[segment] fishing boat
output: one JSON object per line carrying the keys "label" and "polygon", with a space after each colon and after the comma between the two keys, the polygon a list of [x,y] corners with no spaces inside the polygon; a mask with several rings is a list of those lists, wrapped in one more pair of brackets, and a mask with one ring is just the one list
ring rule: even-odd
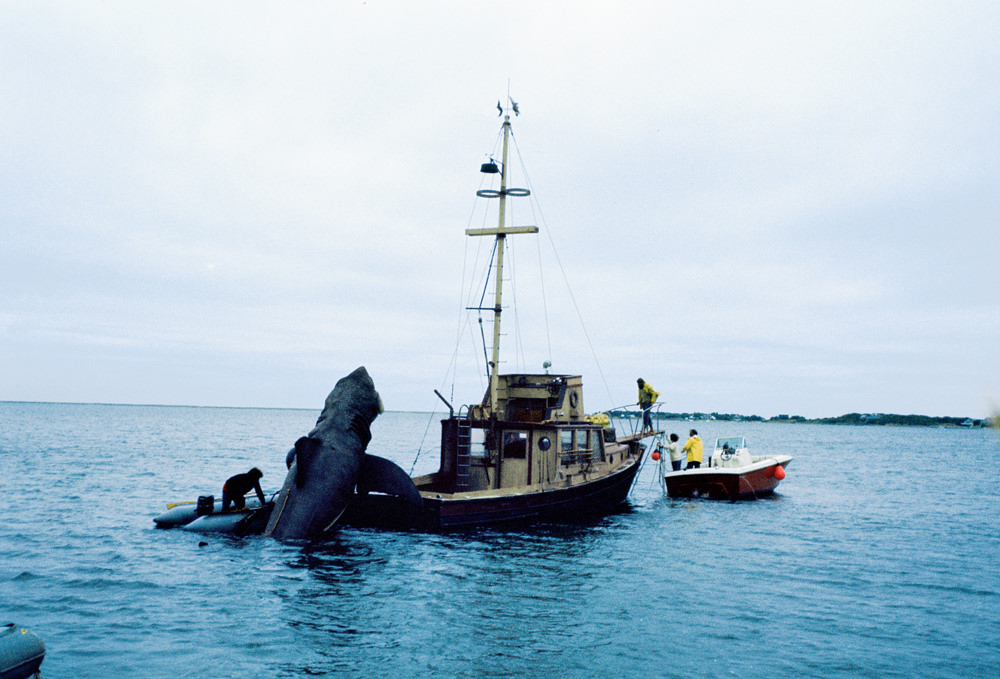
{"label": "fishing boat", "polygon": [[436,472],[412,478],[423,503],[419,509],[397,497],[378,493],[356,494],[341,521],[348,524],[378,526],[414,526],[432,529],[508,522],[571,518],[610,512],[625,502],[640,467],[645,447],[640,441],[653,433],[617,434],[606,415],[588,416],[584,402],[582,376],[569,374],[528,373],[500,374],[500,349],[505,247],[510,236],[539,233],[538,226],[511,226],[505,223],[508,200],[530,196],[530,189],[508,186],[508,148],[511,137],[510,109],[503,109],[501,163],[491,160],[481,166],[481,172],[499,176],[499,188],[477,190],[478,197],[499,201],[497,227],[466,229],[467,236],[494,238],[492,262],[493,304],[478,309],[492,315],[492,354],[488,362],[488,388],[481,402],[456,409],[439,393],[449,410],[449,416],[441,421],[440,466]]}
{"label": "fishing boat", "polygon": [[[507,200],[528,197],[531,190],[508,186],[508,147],[511,140],[510,111],[502,108],[502,161],[483,163],[481,172],[499,176],[499,188],[477,190],[477,197],[498,201],[498,226],[466,229],[467,236],[494,238],[486,290],[493,279],[493,304],[470,309],[492,316],[492,355],[487,362],[488,389],[480,402],[456,409],[435,390],[448,409],[448,416],[441,421],[440,464],[434,473],[410,477],[402,470],[396,494],[372,491],[359,480],[337,524],[389,528],[439,529],[509,522],[570,519],[609,513],[624,504],[639,471],[645,450],[642,439],[654,437],[654,432],[617,431],[607,413],[586,413],[581,375],[548,373],[549,361],[543,362],[543,372],[500,374],[500,344],[506,238],[517,235],[539,233],[538,226],[510,226],[506,224]],[[211,495],[194,502],[177,503],[153,520],[161,528],[181,527],[192,531],[248,534],[261,532],[274,503],[256,507],[249,498],[245,510],[224,512]]]}
{"label": "fishing boat", "polygon": [[752,499],[772,494],[779,483],[786,476],[785,469],[793,458],[787,455],[751,456],[745,437],[726,437],[717,439],[711,456],[704,467],[662,473],[666,493],[672,497],[702,497],[725,500]]}
{"label": "fishing boat", "polygon": [[40,665],[44,659],[45,651],[45,645],[38,636],[28,630],[13,623],[8,623],[0,627],[0,679],[22,679],[34,676],[40,676]]}

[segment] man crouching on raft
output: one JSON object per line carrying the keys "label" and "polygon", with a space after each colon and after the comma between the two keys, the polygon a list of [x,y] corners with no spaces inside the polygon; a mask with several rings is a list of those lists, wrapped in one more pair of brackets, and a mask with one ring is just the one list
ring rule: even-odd
{"label": "man crouching on raft", "polygon": [[246,473],[232,476],[224,483],[222,491],[222,512],[227,511],[231,503],[235,510],[243,510],[245,506],[245,496],[251,489],[255,491],[262,506],[266,504],[265,497],[262,491],[259,481],[263,474],[258,468],[254,467]]}

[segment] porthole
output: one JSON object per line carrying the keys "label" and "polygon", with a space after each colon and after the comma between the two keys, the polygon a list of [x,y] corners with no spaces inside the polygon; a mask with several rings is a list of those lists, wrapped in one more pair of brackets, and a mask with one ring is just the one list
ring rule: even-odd
{"label": "porthole", "polygon": [[547,437],[541,437],[538,442],[538,446],[542,451],[546,451],[550,449],[551,445],[551,440]]}

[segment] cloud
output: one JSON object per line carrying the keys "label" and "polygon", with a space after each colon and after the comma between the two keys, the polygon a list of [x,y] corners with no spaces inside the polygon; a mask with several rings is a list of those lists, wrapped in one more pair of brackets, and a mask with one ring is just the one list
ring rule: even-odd
{"label": "cloud", "polygon": [[[846,3],[630,3],[619,6],[410,4],[371,1],[274,7],[267,4],[9,3],[0,24],[0,127],[5,155],[0,171],[0,290],[0,398],[310,406],[312,396],[360,363],[377,366],[382,394],[401,408],[435,406],[431,390],[454,370],[462,400],[479,400],[483,373],[476,315],[467,329],[460,323],[475,287],[471,259],[489,257],[462,230],[490,218],[472,210],[479,163],[499,153],[495,101],[510,91],[523,113],[515,120],[516,170],[526,167],[537,204],[511,205],[512,223],[540,225],[541,236],[512,239],[510,308],[504,320],[514,366],[582,372],[607,404],[630,401],[636,373],[670,387],[677,410],[736,410],[831,415],[849,409],[983,415],[1000,382],[996,256],[997,94],[996,8],[989,2],[955,6]],[[455,338],[461,338],[462,369],[451,364]],[[542,260],[544,280],[530,271]]]}

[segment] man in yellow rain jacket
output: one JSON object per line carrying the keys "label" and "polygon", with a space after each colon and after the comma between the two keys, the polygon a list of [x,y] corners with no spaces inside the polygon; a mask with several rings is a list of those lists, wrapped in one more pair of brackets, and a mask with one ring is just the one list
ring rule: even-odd
{"label": "man in yellow rain jacket", "polygon": [[703,444],[696,430],[691,429],[689,438],[681,450],[687,453],[687,464],[686,469],[700,468],[703,457]]}
{"label": "man in yellow rain jacket", "polygon": [[653,431],[653,428],[650,409],[659,395],[652,387],[641,378],[637,379],[638,389],[638,404],[643,413],[643,431]]}

